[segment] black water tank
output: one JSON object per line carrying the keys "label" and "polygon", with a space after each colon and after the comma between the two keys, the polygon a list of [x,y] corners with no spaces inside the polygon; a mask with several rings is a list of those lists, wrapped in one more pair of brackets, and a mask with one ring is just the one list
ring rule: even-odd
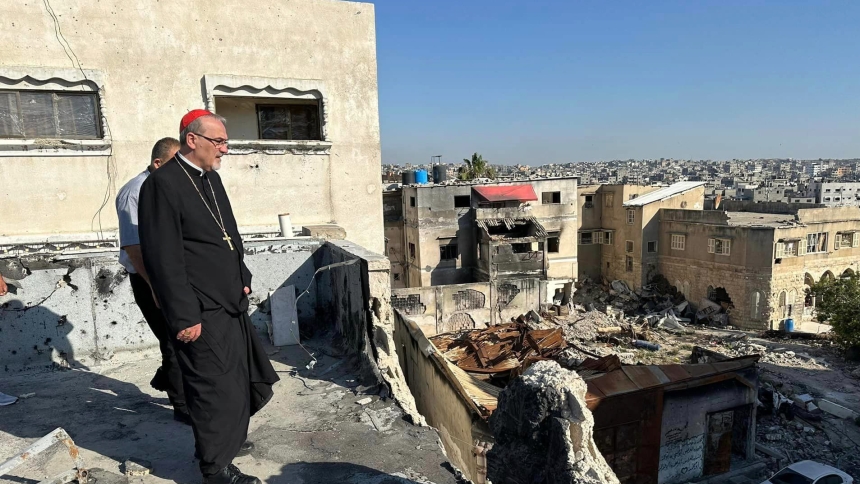
{"label": "black water tank", "polygon": [[416,176],[415,171],[412,170],[402,171],[402,185],[411,185],[416,183]]}
{"label": "black water tank", "polygon": [[438,184],[447,181],[448,178],[447,167],[442,165],[434,165],[433,168],[433,182]]}

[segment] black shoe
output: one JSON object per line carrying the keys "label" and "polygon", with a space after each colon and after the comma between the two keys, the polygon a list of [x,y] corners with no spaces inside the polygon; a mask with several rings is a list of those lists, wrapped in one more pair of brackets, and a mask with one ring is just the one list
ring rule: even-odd
{"label": "black shoe", "polygon": [[150,382],[151,387],[157,391],[166,392],[170,387],[170,383],[166,373],[161,366],[156,371],[155,375]]}
{"label": "black shoe", "polygon": [[190,415],[187,411],[174,408],[174,420],[181,423],[191,426],[192,424]]}
{"label": "black shoe", "polygon": [[255,445],[254,443],[249,441],[245,441],[240,448],[239,452],[237,453],[237,457],[247,456],[248,455],[255,449]]}
{"label": "black shoe", "polygon": [[203,477],[203,484],[262,484],[260,480],[256,477],[243,474],[236,466],[231,464],[215,474]]}

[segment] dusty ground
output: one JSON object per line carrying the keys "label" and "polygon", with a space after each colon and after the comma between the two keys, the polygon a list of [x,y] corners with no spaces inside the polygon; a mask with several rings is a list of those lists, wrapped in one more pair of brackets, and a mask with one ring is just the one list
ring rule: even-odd
{"label": "dusty ground", "polygon": [[[285,347],[271,357],[280,376],[272,402],[251,420],[250,438],[257,446],[253,454],[234,461],[242,470],[259,477],[269,484],[284,483],[448,484],[458,482],[448,465],[435,430],[408,424],[392,400],[382,401],[375,395],[366,406],[355,403],[368,395],[356,394],[358,383],[349,361],[323,355],[312,371],[306,370],[307,355],[296,347]],[[171,482],[200,483],[190,427],[174,422],[165,395],[154,391],[148,383],[159,363],[149,360],[99,368],[94,371],[66,371],[3,377],[0,391],[13,395],[35,394],[10,406],[0,407],[0,463],[18,453],[34,441],[58,427],[65,428],[80,447],[87,467],[103,469],[111,474],[101,474],[100,484],[109,483],[122,469],[121,464],[128,458],[150,461],[154,472],[142,481],[147,484]],[[71,468],[71,461],[61,455],[40,469],[32,466],[14,475],[0,478],[0,482],[34,483],[52,473]]]}

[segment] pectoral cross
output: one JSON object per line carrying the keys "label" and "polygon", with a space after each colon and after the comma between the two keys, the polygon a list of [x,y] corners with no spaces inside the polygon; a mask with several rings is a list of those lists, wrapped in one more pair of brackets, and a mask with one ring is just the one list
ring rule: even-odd
{"label": "pectoral cross", "polygon": [[234,250],[232,243],[232,239],[224,230],[224,235],[223,240],[225,240],[230,248],[231,251]]}

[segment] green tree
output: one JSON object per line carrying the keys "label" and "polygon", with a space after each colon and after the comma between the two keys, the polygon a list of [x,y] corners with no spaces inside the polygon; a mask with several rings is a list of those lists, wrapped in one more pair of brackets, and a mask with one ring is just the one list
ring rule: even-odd
{"label": "green tree", "polygon": [[492,179],[496,177],[496,171],[480,154],[474,153],[470,159],[464,159],[465,166],[460,168],[459,173],[459,178],[462,180],[471,180],[479,178],[488,178]]}
{"label": "green tree", "polygon": [[847,347],[860,345],[860,275],[856,274],[835,279],[825,278],[807,289],[807,294],[816,297],[817,319],[821,322],[830,324],[840,344]]}

